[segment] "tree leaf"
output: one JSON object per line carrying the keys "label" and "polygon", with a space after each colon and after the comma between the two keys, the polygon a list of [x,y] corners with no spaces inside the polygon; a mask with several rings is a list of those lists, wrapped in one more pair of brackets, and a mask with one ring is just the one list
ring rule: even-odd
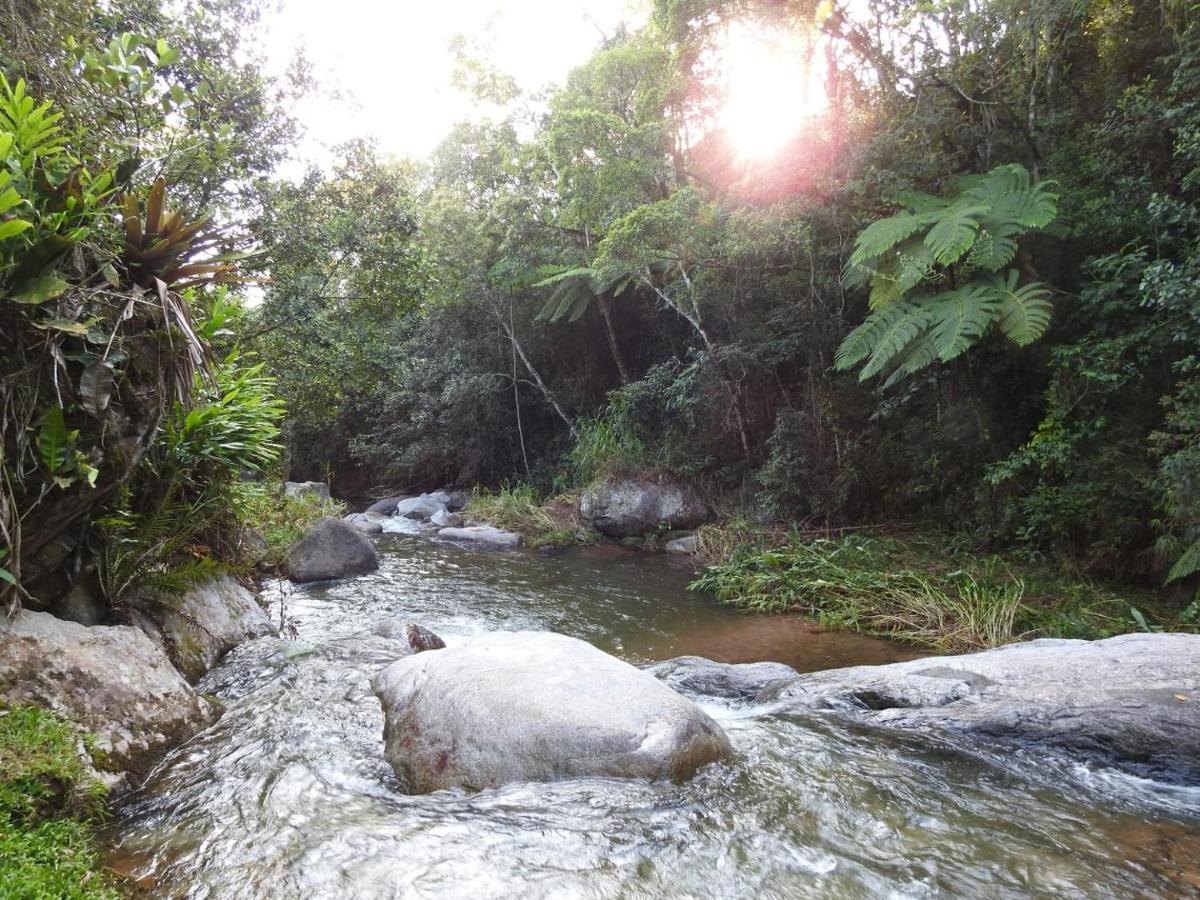
{"label": "tree leaf", "polygon": [[114,387],[113,369],[110,363],[104,360],[99,360],[87,365],[80,378],[80,393],[84,409],[95,418],[100,418],[108,407]]}
{"label": "tree leaf", "polygon": [[0,241],[17,235],[31,227],[31,223],[21,219],[12,219],[0,223]]}

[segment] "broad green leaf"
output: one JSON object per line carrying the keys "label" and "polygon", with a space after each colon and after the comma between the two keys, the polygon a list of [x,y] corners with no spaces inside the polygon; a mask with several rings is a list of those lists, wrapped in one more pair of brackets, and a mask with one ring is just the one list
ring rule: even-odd
{"label": "broad green leaf", "polygon": [[11,296],[12,300],[24,304],[39,304],[55,298],[65,292],[70,285],[66,280],[56,273],[51,272],[28,280],[18,285]]}
{"label": "broad green leaf", "polygon": [[31,223],[21,219],[12,219],[0,223],[0,240],[4,240],[20,234],[31,227]]}

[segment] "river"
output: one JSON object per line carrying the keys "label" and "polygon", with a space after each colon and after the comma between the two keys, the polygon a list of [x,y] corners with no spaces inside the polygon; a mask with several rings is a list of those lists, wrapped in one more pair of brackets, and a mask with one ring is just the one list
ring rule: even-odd
{"label": "river", "polygon": [[121,802],[109,830],[108,862],[154,897],[207,898],[689,898],[1174,897],[1200,893],[1200,790],[1157,784],[1036,755],[961,750],[915,735],[871,729],[828,713],[772,717],[750,705],[713,701],[701,705],[724,726],[737,752],[733,765],[713,766],[685,785],[594,779],[512,785],[475,794],[402,795],[382,754],[382,714],[369,681],[392,658],[389,642],[370,633],[375,622],[394,615],[425,625],[451,644],[489,630],[547,629],[580,637],[636,664],[690,653],[730,662],[775,659],[805,670],[911,658],[911,650],[858,636],[824,632],[798,619],[741,615],[686,591],[689,572],[668,560],[605,547],[553,556],[462,548],[406,533],[379,537],[383,565],[373,576],[305,588],[271,582],[265,593],[286,637],[254,641],[233,651],[199,686],[227,704],[222,720],[167,757],[142,787]]}

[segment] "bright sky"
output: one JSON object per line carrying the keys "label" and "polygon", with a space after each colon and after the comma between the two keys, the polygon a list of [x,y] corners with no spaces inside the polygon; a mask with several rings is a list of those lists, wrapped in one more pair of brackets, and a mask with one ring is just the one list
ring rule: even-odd
{"label": "bright sky", "polygon": [[[299,46],[305,47],[325,96],[304,101],[295,111],[309,133],[298,154],[306,161],[328,162],[324,149],[358,136],[376,137],[382,149],[397,155],[426,156],[455,123],[471,117],[470,103],[451,86],[453,59],[448,47],[455,35],[465,35],[469,45],[488,46],[488,57],[497,68],[515,77],[523,89],[535,90],[550,82],[562,82],[571,69],[586,61],[601,40],[601,32],[610,35],[621,21],[634,25],[646,20],[644,0],[425,0],[280,0],[279,9],[267,18],[267,66],[272,73],[284,71]],[[343,99],[329,100],[328,91],[336,88],[346,95]]]}

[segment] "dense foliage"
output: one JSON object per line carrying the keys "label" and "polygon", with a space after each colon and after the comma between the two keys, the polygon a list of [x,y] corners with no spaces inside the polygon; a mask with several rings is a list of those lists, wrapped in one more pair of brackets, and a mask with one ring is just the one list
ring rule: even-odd
{"label": "dense foliage", "polygon": [[[645,28],[615,34],[540,106],[477,60],[462,61],[490,116],[452,133],[427,167],[391,164],[359,144],[339,171],[284,189],[260,224],[281,255],[259,317],[295,418],[289,441],[296,475],[331,478],[347,492],[383,482],[396,489],[523,478],[550,492],[583,482],[607,467],[660,469],[694,478],[734,504],[825,523],[914,522],[968,529],[982,542],[1062,557],[1088,571],[1184,584],[1200,565],[1196,503],[1196,309],[1192,284],[1197,231],[1198,28],[1186,3],[953,0],[929,6],[882,0],[857,5],[716,0],[658,0]],[[733,25],[797,37],[823,80],[827,103],[789,144],[769,159],[745,159],[720,121],[722,38]]]}

